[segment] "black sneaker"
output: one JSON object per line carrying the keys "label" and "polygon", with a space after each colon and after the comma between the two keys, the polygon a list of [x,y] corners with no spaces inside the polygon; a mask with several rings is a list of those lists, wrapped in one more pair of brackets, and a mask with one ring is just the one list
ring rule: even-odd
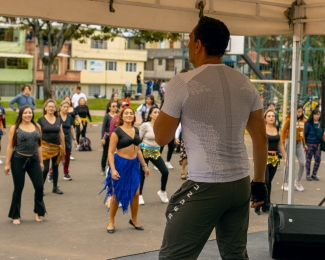
{"label": "black sneaker", "polygon": [[319,178],[315,175],[311,175],[311,178],[316,181],[319,181]]}
{"label": "black sneaker", "polygon": [[56,187],[54,189],[53,187],[52,193],[61,194],[62,194],[64,193],[60,190],[58,189],[60,188]]}
{"label": "black sneaker", "polygon": [[72,179],[69,174],[64,174],[64,175],[63,179],[68,181],[72,180]]}
{"label": "black sneaker", "polygon": [[260,209],[256,209],[255,207],[254,212],[254,214],[257,215],[261,215]]}

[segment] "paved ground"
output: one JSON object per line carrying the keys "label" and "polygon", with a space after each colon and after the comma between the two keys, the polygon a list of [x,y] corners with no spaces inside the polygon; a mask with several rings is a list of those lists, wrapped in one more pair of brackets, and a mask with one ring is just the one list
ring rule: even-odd
{"label": "paved ground", "polygon": [[[100,125],[96,124],[88,130],[88,136],[92,141],[93,152],[80,152],[74,151],[73,156],[77,159],[71,163],[71,175],[74,181],[63,181],[62,176],[62,170],[60,166],[60,176],[59,185],[64,195],[51,194],[51,184],[46,181],[45,190],[46,195],[44,199],[46,204],[48,214],[42,223],[35,223],[33,210],[33,190],[30,180],[26,176],[26,183],[23,195],[21,212],[22,224],[15,227],[7,216],[10,204],[13,187],[11,176],[7,177],[0,177],[0,260],[15,259],[24,260],[35,259],[39,260],[92,259],[107,259],[160,249],[165,222],[164,214],[166,206],[159,199],[156,193],[159,188],[160,174],[149,165],[151,175],[146,181],[144,189],[144,198],[147,204],[139,208],[139,221],[144,227],[146,231],[137,231],[128,224],[130,214],[124,215],[119,211],[116,218],[116,233],[111,235],[106,232],[108,217],[107,209],[102,203],[104,196],[97,193],[102,187],[103,177],[99,175],[102,151],[100,145]],[[324,187],[325,178],[318,182],[309,182],[303,181],[305,192],[295,193],[295,203],[315,205],[325,196]],[[169,197],[183,182],[180,177],[180,167],[177,163],[179,155],[175,153],[171,161],[175,168],[171,170],[167,188]],[[251,213],[249,233],[267,230],[267,214],[257,216]],[[277,203],[281,202],[282,193],[281,188],[282,168],[281,166],[275,177],[273,184],[272,200]],[[246,142],[252,170],[252,149],[250,137],[246,135]],[[2,141],[3,151],[0,155],[4,155],[7,141],[5,136]],[[323,161],[320,168],[320,177],[324,176],[325,166]],[[285,192],[283,202],[287,202],[287,196]],[[163,158],[167,157],[165,148]],[[0,171],[3,171],[3,165],[0,165]],[[211,239],[216,238],[213,232]]]}

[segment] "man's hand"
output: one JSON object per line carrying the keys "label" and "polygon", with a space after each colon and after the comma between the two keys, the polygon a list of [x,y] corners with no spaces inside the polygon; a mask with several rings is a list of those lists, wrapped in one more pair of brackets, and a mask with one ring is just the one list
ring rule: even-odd
{"label": "man's hand", "polygon": [[251,199],[252,203],[251,204],[251,208],[254,208],[264,203],[266,200],[268,196],[268,193],[267,188],[264,182],[256,182],[252,181],[251,184]]}

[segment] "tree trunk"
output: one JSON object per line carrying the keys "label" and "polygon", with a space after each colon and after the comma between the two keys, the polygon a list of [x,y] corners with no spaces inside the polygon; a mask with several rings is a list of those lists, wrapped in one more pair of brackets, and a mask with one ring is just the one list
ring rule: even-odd
{"label": "tree trunk", "polygon": [[44,101],[46,101],[48,99],[52,99],[52,94],[51,77],[51,66],[50,64],[46,65],[43,63],[44,72],[43,87],[44,97]]}

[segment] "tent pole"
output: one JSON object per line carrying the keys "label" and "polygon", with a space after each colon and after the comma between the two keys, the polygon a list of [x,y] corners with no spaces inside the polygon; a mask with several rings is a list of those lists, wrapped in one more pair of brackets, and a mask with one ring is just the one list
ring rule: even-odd
{"label": "tent pole", "polygon": [[[303,32],[303,25],[300,19],[296,19],[293,27],[294,31],[293,38],[293,43],[292,66],[292,75],[291,98],[291,115],[289,137],[290,135],[289,148],[289,156],[288,160],[289,164],[288,177],[288,185],[289,189],[288,194],[288,204],[294,204],[294,186],[295,168],[296,146],[296,133],[297,111],[297,105],[298,81],[300,69],[300,48]],[[302,13],[303,9],[300,1],[298,0],[295,7],[294,14],[294,18],[298,18],[303,17]]]}

